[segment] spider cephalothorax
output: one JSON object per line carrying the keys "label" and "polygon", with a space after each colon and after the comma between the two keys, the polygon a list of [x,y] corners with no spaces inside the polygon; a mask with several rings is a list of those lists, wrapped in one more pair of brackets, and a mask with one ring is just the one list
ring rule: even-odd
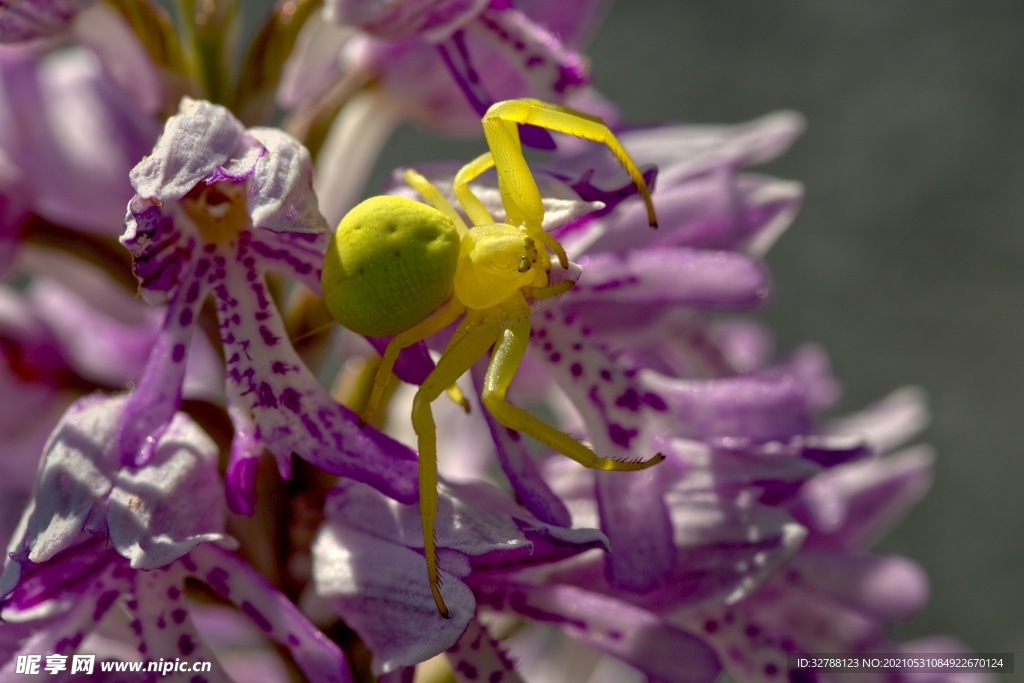
{"label": "spider cephalothorax", "polygon": [[[587,467],[609,470],[642,470],[662,460],[660,453],[648,460],[627,462],[600,457],[580,442],[505,400],[505,395],[525,352],[531,332],[529,299],[549,298],[566,292],[575,284],[571,280],[549,285],[552,253],[564,268],[569,265],[562,246],[540,227],[544,214],[540,193],[521,151],[517,124],[526,123],[604,143],[621,162],[644,197],[652,227],[657,225],[649,191],[639,170],[613,134],[598,118],[534,100],[512,100],[493,104],[482,120],[489,151],[463,167],[455,177],[452,189],[473,226],[469,229],[454,208],[425,177],[409,169],[404,177],[432,206],[399,197],[378,196],[361,203],[343,218],[325,258],[322,281],[326,306],[340,323],[361,335],[394,337],[385,350],[362,421],[367,422],[377,408],[399,352],[462,319],[437,364],[415,395],[412,418],[418,438],[420,462],[420,501],[429,584],[441,616],[449,616],[440,592],[433,526],[437,510],[436,434],[430,404],[444,391],[461,401],[454,382],[494,345],[482,392],[483,405],[505,427],[526,433]],[[492,166],[496,169],[507,222],[497,224],[467,184]]]}

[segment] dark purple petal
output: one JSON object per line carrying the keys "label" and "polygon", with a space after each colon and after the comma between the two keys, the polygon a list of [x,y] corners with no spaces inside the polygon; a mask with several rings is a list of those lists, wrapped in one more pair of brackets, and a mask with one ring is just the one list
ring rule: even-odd
{"label": "dark purple petal", "polygon": [[810,433],[811,425],[804,386],[791,376],[785,375],[775,377],[753,376],[702,381],[674,379],[646,371],[641,376],[644,389],[655,393],[665,401],[678,426],[676,433],[687,438],[708,439],[716,437],[748,438],[755,441],[765,441]]}
{"label": "dark purple petal", "polygon": [[[402,349],[394,366],[394,373],[400,380],[413,384],[421,384],[433,370],[435,365],[429,354],[425,342],[419,342],[411,346]],[[368,337],[367,340],[380,355],[384,354],[388,344],[392,338],[388,337]]]}
{"label": "dark purple petal", "polygon": [[596,491],[602,531],[608,536],[612,548],[605,562],[609,583],[616,588],[641,593],[653,589],[666,579],[674,563],[676,554],[671,520],[663,498],[664,486],[655,468],[641,472],[595,472]]}
{"label": "dark purple petal", "polygon": [[191,273],[183,274],[183,280],[168,305],[163,326],[152,347],[144,373],[129,398],[117,436],[117,451],[123,464],[136,467],[145,465],[152,456],[155,445],[181,403],[181,393],[187,365],[187,354],[206,291],[201,280]]}
{"label": "dark purple petal", "polygon": [[[488,411],[482,410],[494,443],[500,464],[517,498],[528,511],[542,521],[553,525],[567,527],[571,527],[571,516],[563,503],[544,481],[534,460],[527,450],[520,434],[506,428],[497,422]],[[483,364],[478,362],[472,370],[474,382],[479,393],[482,384],[485,368]]]}
{"label": "dark purple petal", "polygon": [[[0,590],[4,590],[4,609],[26,611],[45,602],[59,600],[68,596],[84,592],[90,583],[113,562],[117,561],[116,551],[105,547],[105,539],[87,537],[79,543],[61,551],[48,560],[41,563],[35,563],[27,560],[22,552],[14,552],[15,558],[11,565],[21,564],[13,569],[6,569]],[[13,585],[12,579],[17,582],[17,587],[10,591],[9,586]]]}

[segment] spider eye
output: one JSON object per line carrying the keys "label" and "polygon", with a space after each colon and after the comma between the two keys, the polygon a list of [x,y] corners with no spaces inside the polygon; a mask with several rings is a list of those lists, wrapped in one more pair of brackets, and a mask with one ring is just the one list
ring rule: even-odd
{"label": "spider eye", "polygon": [[532,266],[537,262],[538,254],[533,238],[526,237],[524,241],[524,253],[521,259],[518,269],[518,273],[524,273],[530,270]]}

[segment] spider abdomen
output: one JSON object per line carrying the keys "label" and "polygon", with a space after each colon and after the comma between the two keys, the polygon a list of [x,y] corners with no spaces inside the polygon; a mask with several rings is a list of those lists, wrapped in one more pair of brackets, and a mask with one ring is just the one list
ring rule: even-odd
{"label": "spider abdomen", "polygon": [[459,235],[451,219],[432,207],[401,197],[379,196],[368,199],[354,208],[343,218],[326,253],[322,274],[324,301],[333,317],[350,330],[368,336],[390,336],[408,329],[430,315],[451,296],[460,249]]}

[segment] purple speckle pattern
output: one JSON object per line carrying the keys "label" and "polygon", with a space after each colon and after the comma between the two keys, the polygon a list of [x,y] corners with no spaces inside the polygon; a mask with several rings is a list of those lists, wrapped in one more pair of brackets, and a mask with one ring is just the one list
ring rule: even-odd
{"label": "purple speckle pattern", "polygon": [[535,96],[546,101],[562,102],[570,93],[590,83],[584,59],[574,50],[564,44],[554,35],[528,17],[522,12],[508,7],[500,8],[493,5],[480,14],[471,27],[481,33],[515,66],[530,85]]}
{"label": "purple speckle pattern", "polygon": [[[417,497],[415,455],[405,447],[371,428],[360,428],[356,415],[332,399],[299,359],[287,339],[282,320],[267,291],[261,274],[276,265],[252,248],[263,240],[263,234],[243,232],[235,244],[220,247],[214,254],[214,265],[208,280],[215,297],[225,357],[229,395],[252,414],[262,442],[277,458],[282,474],[289,474],[291,453],[295,453],[324,470],[369,483],[399,500],[412,501]],[[281,235],[275,235],[275,242],[281,245]]]}
{"label": "purple speckle pattern", "polygon": [[208,680],[230,681],[211,650],[205,645],[181,599],[186,578],[195,578],[208,584],[247,615],[267,636],[289,650],[293,659],[309,680],[337,683],[352,683],[343,652],[305,619],[295,606],[252,567],[233,554],[209,544],[201,544],[179,560],[161,568],[149,571],[132,570],[125,559],[101,543],[86,541],[55,561],[103,568],[98,572],[69,577],[65,572],[56,583],[30,565],[25,579],[13,595],[21,601],[8,600],[5,608],[14,614],[31,607],[24,594],[40,592],[40,580],[46,578],[48,598],[68,601],[70,607],[56,620],[44,619],[38,626],[26,621],[34,635],[22,643],[20,653],[48,652],[67,655],[76,651],[87,634],[95,630],[104,616],[118,603],[128,610],[130,634],[135,641],[127,643],[143,656],[143,662],[174,661],[179,658],[211,662],[213,667]]}
{"label": "purple speckle pattern", "polygon": [[[185,288],[180,286],[175,289],[167,310],[164,324],[155,342],[143,374],[125,408],[117,438],[122,464],[137,467],[146,464],[152,457],[160,436],[169,424],[181,402],[181,392],[186,370],[185,349],[189,346],[195,327],[192,312],[203,304],[200,299],[188,303]],[[191,268],[184,267],[179,274],[183,284],[188,284],[194,276]],[[187,311],[189,325],[178,324]]]}
{"label": "purple speckle pattern", "polygon": [[[638,437],[648,416],[665,410],[665,400],[655,393],[644,388],[628,367],[624,368],[611,352],[598,341],[588,338],[579,317],[572,313],[557,314],[549,310],[534,319],[531,346],[551,374],[580,410],[588,427],[588,434],[598,455],[621,460],[634,460],[638,454]],[[654,456],[653,451],[640,457]]]}
{"label": "purple speckle pattern", "polygon": [[469,623],[464,634],[446,653],[450,664],[458,680],[473,683],[521,683],[522,679],[515,670],[513,662],[477,620],[473,619]]}
{"label": "purple speckle pattern", "polygon": [[[334,401],[296,355],[264,281],[270,270],[291,276],[318,292],[322,257],[330,238],[312,191],[312,167],[307,153],[297,142],[276,130],[254,129],[247,133],[225,108],[185,99],[181,113],[169,120],[158,148],[131,173],[137,189],[151,193],[131,200],[123,242],[133,254],[135,271],[146,299],[170,301],[166,319],[140,382],[132,394],[117,438],[123,462],[138,467],[152,457],[153,447],[180,404],[187,348],[205,298],[213,295],[225,357],[227,405],[235,431],[226,479],[228,504],[233,511],[250,515],[255,505],[255,462],[265,447],[274,455],[283,476],[289,477],[293,453],[327,471],[369,483],[397,499],[409,502],[417,498],[415,453],[372,428],[361,428],[355,415]],[[229,196],[247,196],[251,223],[226,234],[200,230],[193,218],[203,208],[185,195],[200,182],[226,184]],[[190,157],[179,147],[195,143],[193,138],[212,141]],[[247,193],[239,195],[239,183],[247,183]],[[181,146],[173,144],[175,135],[182,138]]]}
{"label": "purple speckle pattern", "polygon": [[[767,624],[760,621],[745,608],[733,606],[712,606],[699,609],[687,622],[693,631],[698,633],[721,653],[730,672],[746,681],[761,683],[782,683],[791,679],[788,674],[787,654],[807,654],[806,650],[797,647],[792,639],[778,633],[777,628],[779,624]],[[792,671],[807,678],[794,679],[800,681],[817,681],[814,671]],[[848,621],[846,626],[867,635],[855,618]],[[768,620],[773,621],[779,616],[770,616]],[[823,637],[828,638],[827,634],[821,633]],[[822,625],[830,622],[817,622]]]}
{"label": "purple speckle pattern", "polygon": [[202,544],[190,553],[197,566],[198,572],[208,578],[212,574],[216,576],[218,591],[233,603],[255,623],[270,639],[288,649],[295,662],[310,680],[346,683],[350,681],[347,662],[341,650],[310,623],[306,619],[289,599],[279,592],[255,569],[236,556],[210,544]]}

